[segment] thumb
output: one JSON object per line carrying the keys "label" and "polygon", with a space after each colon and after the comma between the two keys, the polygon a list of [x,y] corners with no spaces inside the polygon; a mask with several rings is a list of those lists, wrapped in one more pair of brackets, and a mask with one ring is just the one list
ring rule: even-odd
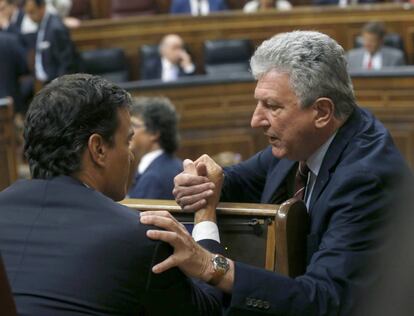
{"label": "thumb", "polygon": [[196,171],[199,176],[207,176],[207,167],[205,163],[204,163],[201,162],[196,165]]}
{"label": "thumb", "polygon": [[193,175],[197,175],[197,170],[195,165],[193,161],[189,159],[185,159],[183,163],[183,166],[184,172]]}

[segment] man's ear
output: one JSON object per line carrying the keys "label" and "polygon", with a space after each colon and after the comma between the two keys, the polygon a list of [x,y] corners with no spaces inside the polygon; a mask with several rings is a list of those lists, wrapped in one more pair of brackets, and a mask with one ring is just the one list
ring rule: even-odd
{"label": "man's ear", "polygon": [[315,127],[318,128],[322,128],[329,124],[334,118],[335,106],[331,99],[327,98],[318,98],[314,103],[312,106],[315,112]]}
{"label": "man's ear", "polygon": [[88,144],[88,150],[91,158],[93,162],[102,167],[106,166],[105,165],[106,158],[108,145],[102,137],[101,135],[94,133],[89,137]]}
{"label": "man's ear", "polygon": [[151,133],[149,134],[151,135],[150,138],[152,142],[158,142],[160,137],[160,133],[158,130],[157,132]]}

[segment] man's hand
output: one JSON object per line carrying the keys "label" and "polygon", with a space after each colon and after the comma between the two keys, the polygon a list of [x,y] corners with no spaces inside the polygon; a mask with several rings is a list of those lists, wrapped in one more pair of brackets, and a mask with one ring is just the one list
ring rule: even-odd
{"label": "man's hand", "polygon": [[160,240],[170,244],[174,249],[173,254],[165,260],[152,268],[153,273],[161,273],[173,267],[177,267],[189,277],[195,277],[204,280],[209,280],[209,268],[212,254],[197,244],[189,234],[186,228],[180,223],[167,211],[148,211],[141,213],[140,221],[144,224],[156,226],[165,229],[165,231],[157,230],[147,230],[147,236],[152,239]]}
{"label": "man's hand", "polygon": [[198,166],[190,160],[187,159],[183,161],[184,171],[176,176],[174,179],[174,185],[173,194],[177,203],[184,211],[193,212],[202,209],[207,203],[207,198],[211,197],[215,188],[214,184],[207,176],[207,169],[205,165],[201,163]]}
{"label": "man's hand", "polygon": [[195,213],[195,217],[194,222],[195,224],[199,223],[203,221],[212,221],[216,222],[216,208],[220,198],[221,191],[223,179],[223,172],[221,167],[212,159],[207,155],[203,155],[196,160],[195,164],[198,168],[199,172],[206,172],[207,177],[212,181],[215,187],[213,191],[213,195],[208,198],[206,206],[201,209]]}
{"label": "man's hand", "polygon": [[180,53],[180,67],[184,69],[188,68],[193,66],[192,59],[191,61],[191,57],[183,48]]}

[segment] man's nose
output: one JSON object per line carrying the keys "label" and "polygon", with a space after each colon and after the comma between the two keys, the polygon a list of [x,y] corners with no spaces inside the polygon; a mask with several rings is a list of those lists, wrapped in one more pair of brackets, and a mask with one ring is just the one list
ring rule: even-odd
{"label": "man's nose", "polygon": [[251,122],[251,126],[252,128],[256,128],[263,127],[268,125],[268,123],[263,106],[262,107],[260,103],[258,103],[252,116]]}

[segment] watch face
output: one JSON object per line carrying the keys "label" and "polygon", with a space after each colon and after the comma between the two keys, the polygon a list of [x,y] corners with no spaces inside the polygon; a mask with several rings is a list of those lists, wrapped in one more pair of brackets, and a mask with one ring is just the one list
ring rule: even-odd
{"label": "watch face", "polygon": [[213,260],[214,260],[214,264],[216,265],[217,269],[223,270],[226,271],[228,270],[229,266],[227,258],[226,258],[222,256],[219,255],[215,256]]}

